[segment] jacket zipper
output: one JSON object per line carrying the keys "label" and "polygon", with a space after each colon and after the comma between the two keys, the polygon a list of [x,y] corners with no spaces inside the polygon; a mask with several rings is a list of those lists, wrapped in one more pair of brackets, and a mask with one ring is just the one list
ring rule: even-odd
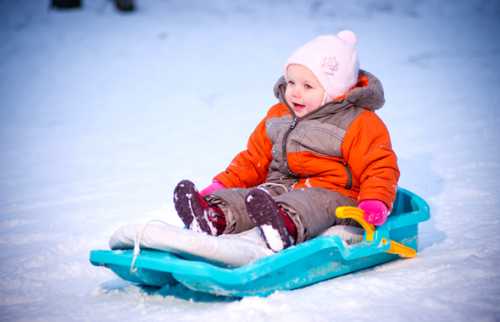
{"label": "jacket zipper", "polygon": [[[287,139],[292,130],[295,128],[298,122],[298,119],[295,115],[292,120],[292,122],[283,137],[282,144],[283,161],[283,165],[285,168],[287,173],[291,176],[296,178],[298,176],[290,170],[288,163],[287,152],[286,147],[287,143]],[[353,177],[352,172],[349,167],[349,166],[345,160],[343,160],[342,163],[343,164],[346,171],[347,177],[347,181],[344,187],[349,190],[352,189]]]}
{"label": "jacket zipper", "polygon": [[[290,133],[297,125],[298,119],[293,110],[286,100],[284,98],[284,93],[281,93],[282,100],[288,108],[293,116],[292,122],[289,127],[286,133],[284,134],[282,144],[283,161],[283,165],[286,169],[287,173],[291,176],[297,178],[298,176],[291,171],[288,164],[288,160],[287,156],[286,147],[287,139]],[[345,160],[343,160],[342,163],[343,164],[347,174],[347,180],[345,188],[349,190],[352,189],[353,179],[352,171],[349,166]],[[347,101],[344,106],[338,109],[338,110],[346,108],[351,105],[353,105],[351,102]],[[324,108],[327,104],[326,104],[320,108],[312,113],[313,114],[317,113],[320,110]]]}
{"label": "jacket zipper", "polygon": [[294,116],[290,125],[286,133],[284,134],[282,142],[282,148],[283,166],[285,167],[288,174],[293,177],[297,177],[297,175],[292,172],[289,167],[288,162],[286,147],[287,143],[287,139],[292,130],[296,127],[298,120],[296,116]]}

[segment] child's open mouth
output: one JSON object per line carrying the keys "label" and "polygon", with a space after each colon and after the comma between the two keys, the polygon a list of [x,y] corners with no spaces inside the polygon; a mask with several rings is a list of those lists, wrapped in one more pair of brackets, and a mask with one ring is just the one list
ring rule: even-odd
{"label": "child's open mouth", "polygon": [[304,109],[305,107],[305,105],[296,103],[292,103],[294,110],[300,111]]}

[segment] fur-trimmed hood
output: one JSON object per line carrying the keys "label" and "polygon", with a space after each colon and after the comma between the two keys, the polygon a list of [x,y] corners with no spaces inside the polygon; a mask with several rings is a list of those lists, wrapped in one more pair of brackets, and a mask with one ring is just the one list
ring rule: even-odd
{"label": "fur-trimmed hood", "polygon": [[[345,96],[328,103],[311,113],[312,114],[321,114],[321,115],[334,113],[340,109],[342,109],[349,105],[352,105],[373,111],[381,108],[385,102],[383,87],[379,79],[372,74],[361,69],[359,72],[358,82],[355,87],[350,90]],[[284,104],[288,105],[285,100],[285,92],[287,84],[283,75],[278,80],[274,86],[274,94]]]}

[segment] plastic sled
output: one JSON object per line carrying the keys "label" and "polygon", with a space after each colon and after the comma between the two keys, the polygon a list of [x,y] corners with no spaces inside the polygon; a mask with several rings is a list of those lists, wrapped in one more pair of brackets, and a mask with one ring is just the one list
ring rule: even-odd
{"label": "plastic sled", "polygon": [[392,212],[385,224],[376,228],[364,221],[362,211],[353,207],[338,207],[337,216],[356,220],[365,230],[362,241],[349,246],[337,236],[321,236],[239,267],[229,267],[196,257],[192,258],[169,252],[143,249],[134,264],[135,269],[131,270],[133,254],[132,250],[94,250],[90,252],[90,261],[93,265],[107,267],[123,279],[146,286],[160,288],[175,285],[179,283],[196,292],[235,297],[254,296],[266,296],[277,290],[291,290],[371,267],[403,257],[407,258],[416,256],[418,231],[418,224],[430,218],[428,205],[422,198],[407,190],[399,188]]}

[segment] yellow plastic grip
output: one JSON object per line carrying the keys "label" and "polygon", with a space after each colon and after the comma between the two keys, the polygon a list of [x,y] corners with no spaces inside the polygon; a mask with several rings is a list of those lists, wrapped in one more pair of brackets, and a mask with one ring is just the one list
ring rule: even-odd
{"label": "yellow plastic grip", "polygon": [[362,226],[366,233],[366,241],[372,241],[375,230],[374,225],[370,224],[364,220],[364,212],[360,208],[348,206],[342,206],[336,208],[336,217],[343,219],[353,219]]}
{"label": "yellow plastic grip", "polygon": [[[360,208],[347,206],[343,206],[336,209],[336,217],[343,219],[352,219],[359,223],[365,231],[366,235],[365,240],[368,241],[372,241],[374,237],[375,230],[375,226],[367,222],[364,218],[364,212]],[[387,250],[387,253],[396,254],[402,257],[409,258],[416,256],[416,251],[412,248],[395,241],[390,241],[389,250]],[[385,238],[381,240],[384,244],[388,242]]]}

